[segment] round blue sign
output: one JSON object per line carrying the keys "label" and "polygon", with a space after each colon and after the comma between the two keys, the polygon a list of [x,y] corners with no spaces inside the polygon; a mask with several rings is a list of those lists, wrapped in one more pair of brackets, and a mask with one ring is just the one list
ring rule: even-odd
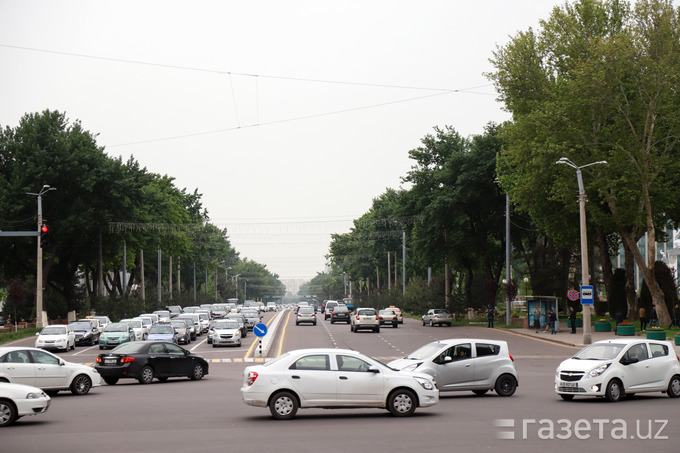
{"label": "round blue sign", "polygon": [[254,334],[258,337],[262,337],[266,335],[267,331],[267,327],[266,324],[262,323],[258,323],[253,329]]}

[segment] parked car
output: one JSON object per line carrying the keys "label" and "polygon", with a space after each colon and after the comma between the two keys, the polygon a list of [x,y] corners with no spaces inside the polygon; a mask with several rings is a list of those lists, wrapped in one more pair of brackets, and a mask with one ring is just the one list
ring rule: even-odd
{"label": "parked car", "polygon": [[210,343],[215,347],[225,345],[232,345],[241,346],[241,328],[237,320],[233,319],[219,319],[214,322],[208,334]]}
{"label": "parked car", "polygon": [[26,347],[0,347],[0,381],[4,381],[38,387],[49,393],[55,393],[61,390],[70,389],[73,394],[78,395],[87,394],[91,388],[101,385],[101,377],[94,368],[80,364],[65,361],[56,355],[42,349]]}
{"label": "parked car", "polygon": [[330,319],[331,314],[334,308],[338,305],[338,301],[332,300],[327,300],[322,311],[324,312],[324,320],[326,320]]}
{"label": "parked car", "polygon": [[175,343],[177,343],[177,334],[171,323],[163,323],[157,323],[153,324],[149,330],[149,334],[146,341],[165,341]]}
{"label": "parked car", "polygon": [[42,390],[33,386],[4,382],[0,382],[0,427],[10,426],[20,417],[40,414],[47,411],[51,403],[50,397]]}
{"label": "parked car", "polygon": [[40,332],[36,334],[37,338],[35,342],[35,347],[38,348],[53,350],[61,350],[66,351],[70,349],[75,349],[75,334],[68,325],[49,325],[42,328]]}
{"label": "parked car", "polygon": [[317,322],[316,321],[316,315],[313,307],[309,306],[301,306],[297,312],[295,322],[296,326],[302,323],[310,323],[316,326]]}
{"label": "parked car", "polygon": [[99,341],[99,349],[113,348],[121,344],[135,340],[135,333],[128,323],[110,323],[101,333]]}
{"label": "parked car", "polygon": [[336,322],[344,322],[348,324],[351,323],[351,314],[348,308],[344,305],[336,305],[332,310],[330,317],[331,324],[334,324]]}
{"label": "parked car", "polygon": [[96,359],[95,369],[101,374],[105,382],[110,385],[116,384],[120,379],[127,378],[137,379],[141,384],[150,384],[154,378],[164,381],[171,377],[187,377],[192,380],[201,380],[209,371],[209,364],[205,359],[173,343],[154,341],[146,341],[124,344],[107,353],[100,354]]}
{"label": "parked car", "polygon": [[384,408],[396,416],[411,416],[418,407],[428,407],[438,403],[439,394],[431,376],[422,373],[393,370],[376,360],[355,351],[330,348],[326,349],[306,349],[290,351],[265,364],[245,368],[241,390],[244,402],[250,406],[267,407],[275,419],[290,419],[296,415],[298,408],[316,407],[327,408]]}
{"label": "parked car", "polygon": [[397,313],[391,309],[384,309],[379,311],[378,316],[379,314],[379,321],[380,325],[390,325],[394,328],[397,328],[399,323]]}
{"label": "parked car", "polygon": [[80,321],[75,321],[68,324],[69,328],[75,333],[75,343],[78,345],[93,345],[98,344],[100,334],[99,330],[91,320],[84,320]]}
{"label": "parked car", "polygon": [[447,310],[443,309],[429,309],[426,314],[422,316],[422,326],[428,325],[432,327],[436,325],[445,325],[452,326],[453,317]]}
{"label": "parked car", "polygon": [[378,315],[375,309],[371,308],[358,308],[351,316],[351,332],[357,332],[361,329],[370,329],[377,333],[380,333],[380,325]]}
{"label": "parked car", "polygon": [[439,391],[472,391],[478,395],[482,395],[491,390],[495,391],[499,396],[510,396],[514,394],[518,385],[518,377],[514,364],[514,360],[509,352],[507,342],[498,340],[478,339],[460,339],[456,338],[436,341],[425,345],[403,358],[387,363],[390,367],[404,371],[418,371],[433,376]]}
{"label": "parked car", "polygon": [[623,397],[645,392],[665,392],[671,398],[680,398],[680,360],[670,342],[635,338],[631,339],[616,339],[600,341],[591,344],[560,364],[557,368],[555,376],[555,391],[563,400],[571,400],[576,396],[588,396],[603,397],[612,402],[618,401]]}
{"label": "parked car", "polygon": [[124,323],[129,325],[132,329],[134,333],[134,341],[142,341],[146,339],[145,333],[145,329],[141,320],[140,319],[134,320],[136,319],[124,319],[119,322]]}

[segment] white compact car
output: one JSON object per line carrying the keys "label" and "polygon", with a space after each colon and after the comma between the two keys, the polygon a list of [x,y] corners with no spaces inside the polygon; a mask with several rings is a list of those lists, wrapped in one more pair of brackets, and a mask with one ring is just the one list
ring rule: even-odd
{"label": "white compact car", "polygon": [[440,391],[471,391],[478,395],[482,395],[493,389],[500,396],[510,396],[514,394],[518,384],[518,378],[513,359],[509,352],[507,342],[497,340],[471,339],[450,339],[436,341],[425,345],[403,358],[392,361],[387,365],[393,368],[404,371],[416,371],[427,374],[433,377]]}
{"label": "white compact car", "polygon": [[2,382],[0,382],[0,427],[8,426],[12,424],[20,417],[40,414],[46,412],[50,406],[51,400],[49,396],[40,389],[32,386]]}
{"label": "white compact car", "polygon": [[65,325],[49,325],[42,328],[40,332],[36,334],[37,338],[35,343],[35,347],[38,348],[58,350],[62,350],[66,351],[70,349],[75,349],[75,334],[69,326]]}
{"label": "white compact car", "polygon": [[555,376],[555,391],[565,400],[570,400],[577,396],[603,397],[612,402],[618,401],[625,395],[646,392],[666,392],[670,398],[680,397],[680,360],[670,342],[641,339],[613,339],[593,343],[580,351],[571,358],[564,361],[558,366]]}
{"label": "white compact car", "polygon": [[250,406],[267,407],[275,419],[289,419],[294,417],[299,408],[385,408],[396,416],[411,416],[418,407],[428,407],[439,403],[439,393],[431,376],[421,373],[396,371],[376,360],[355,351],[329,348],[325,349],[302,349],[288,352],[265,364],[247,367],[244,371],[244,381],[241,389],[244,402]]}
{"label": "white compact car", "polygon": [[68,389],[75,395],[86,395],[90,389],[101,385],[101,376],[93,367],[75,363],[67,362],[52,353],[37,348],[23,347],[0,347],[0,381],[34,386],[40,388],[49,394]]}
{"label": "white compact car", "polygon": [[216,319],[208,333],[211,342],[214,348],[223,345],[230,345],[241,346],[241,328],[239,322],[233,319]]}

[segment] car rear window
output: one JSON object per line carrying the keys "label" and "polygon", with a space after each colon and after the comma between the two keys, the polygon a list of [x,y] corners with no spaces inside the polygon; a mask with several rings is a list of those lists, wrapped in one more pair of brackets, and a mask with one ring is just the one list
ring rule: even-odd
{"label": "car rear window", "polygon": [[377,313],[373,310],[360,310],[358,313],[359,315],[364,316],[375,316],[376,314]]}
{"label": "car rear window", "polygon": [[476,343],[476,351],[477,357],[492,355],[498,355],[500,351],[501,347],[495,344],[490,344]]}
{"label": "car rear window", "polygon": [[668,354],[669,349],[666,345],[653,343],[650,343],[650,348],[652,353],[652,357],[660,357],[667,356]]}

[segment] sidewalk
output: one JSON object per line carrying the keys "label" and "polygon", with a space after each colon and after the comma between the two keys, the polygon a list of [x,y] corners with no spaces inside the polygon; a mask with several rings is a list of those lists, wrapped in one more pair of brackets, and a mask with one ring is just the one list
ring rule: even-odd
{"label": "sidewalk", "polygon": [[[562,329],[555,334],[549,332],[543,332],[541,329],[537,334],[533,328],[529,329],[520,328],[516,329],[504,329],[527,336],[577,347],[584,347],[583,338],[583,328],[576,328],[576,334],[571,334],[571,328],[567,327]],[[592,342],[611,339],[625,338],[646,338],[644,333],[637,332],[635,337],[625,336],[618,336],[611,332],[595,332],[593,327],[591,334],[591,338]],[[666,339],[674,346],[676,354],[680,354],[680,346],[674,345],[674,338]],[[680,332],[679,330],[672,330],[669,332]]]}

